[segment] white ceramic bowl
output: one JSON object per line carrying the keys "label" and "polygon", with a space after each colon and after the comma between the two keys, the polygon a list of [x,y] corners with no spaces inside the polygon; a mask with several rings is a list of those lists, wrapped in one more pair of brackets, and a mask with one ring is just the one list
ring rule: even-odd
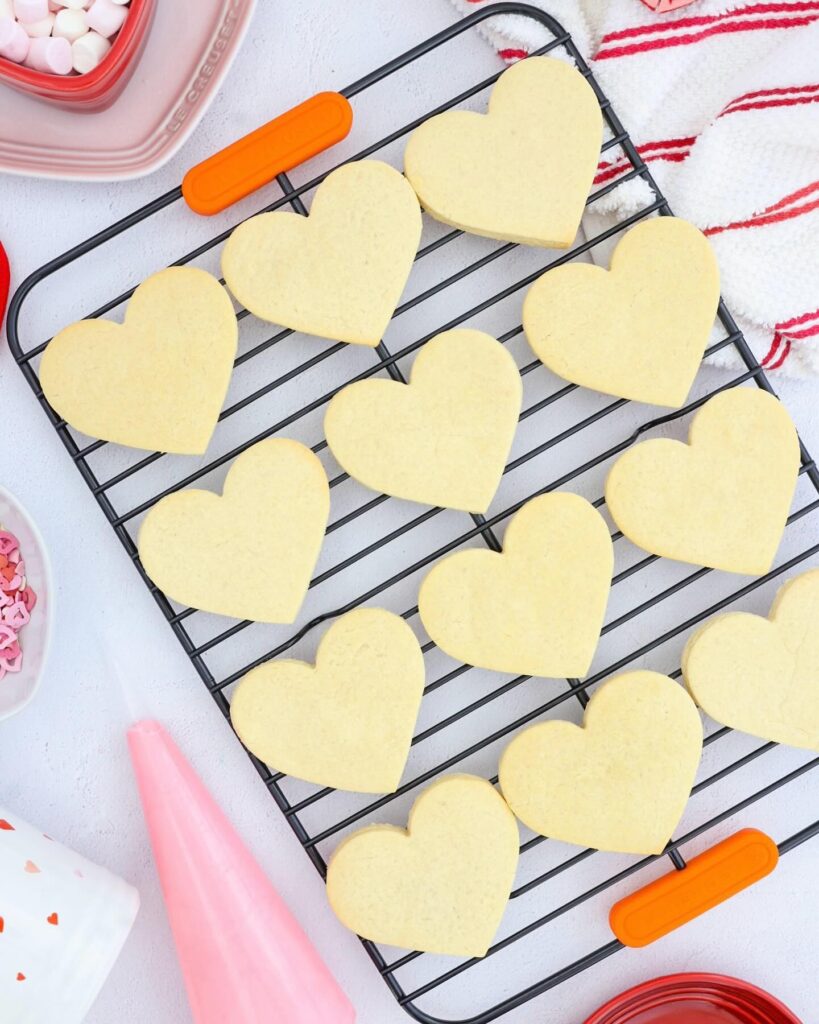
{"label": "white ceramic bowl", "polygon": [[8,717],[20,710],[32,699],[39,685],[45,665],[50,642],[53,612],[53,588],[49,561],[41,535],[31,518],[12,495],[0,487],[0,524],[19,539],[21,553],[26,565],[26,575],[37,596],[37,602],[29,622],[20,632],[20,643],[23,654],[23,663],[20,673],[7,673],[0,683],[0,720]]}

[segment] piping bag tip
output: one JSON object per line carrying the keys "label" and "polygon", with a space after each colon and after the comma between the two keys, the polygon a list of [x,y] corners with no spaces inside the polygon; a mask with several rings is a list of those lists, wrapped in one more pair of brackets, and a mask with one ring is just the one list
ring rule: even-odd
{"label": "piping bag tip", "polygon": [[152,718],[141,718],[128,728],[128,743],[193,1018],[196,1024],[256,1024],[263,1020],[302,1024],[354,1024],[354,1009],[283,900],[163,726]]}

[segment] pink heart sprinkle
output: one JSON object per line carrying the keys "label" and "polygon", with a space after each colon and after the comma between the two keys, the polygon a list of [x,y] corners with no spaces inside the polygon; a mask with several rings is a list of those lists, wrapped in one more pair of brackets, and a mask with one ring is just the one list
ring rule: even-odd
{"label": "pink heart sprinkle", "polygon": [[18,631],[30,621],[30,614],[19,592],[17,596],[11,605],[4,609],[0,614],[3,623]]}
{"label": "pink heart sprinkle", "polygon": [[3,653],[12,648],[17,639],[15,630],[9,625],[4,623],[0,623],[0,653]]}
{"label": "pink heart sprinkle", "polygon": [[18,549],[19,545],[16,537],[7,531],[0,530],[0,554],[8,555],[16,549]]}

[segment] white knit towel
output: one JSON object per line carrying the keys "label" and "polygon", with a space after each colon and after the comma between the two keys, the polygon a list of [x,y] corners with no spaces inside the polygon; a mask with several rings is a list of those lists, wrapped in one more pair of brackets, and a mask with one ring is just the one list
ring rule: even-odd
{"label": "white knit towel", "polygon": [[[720,262],[723,294],[758,359],[767,369],[795,376],[819,376],[819,0],[733,0],[700,0],[673,13],[658,15],[636,0],[532,0],[569,30],[677,215],[689,219],[709,235]],[[530,18],[506,15],[490,19],[479,27],[505,60],[514,61],[549,41],[552,35]],[[583,223],[593,233],[650,202],[651,192],[641,179],[633,179],[598,201]],[[596,180],[598,186],[614,180],[631,167],[619,149],[605,153]],[[469,13],[490,0],[451,0],[459,10]],[[736,365],[737,354],[728,346],[713,358],[718,363]]]}

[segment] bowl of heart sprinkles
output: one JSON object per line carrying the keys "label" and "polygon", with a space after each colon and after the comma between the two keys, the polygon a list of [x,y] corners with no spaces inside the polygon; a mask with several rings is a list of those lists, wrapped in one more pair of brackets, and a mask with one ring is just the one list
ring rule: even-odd
{"label": "bowl of heart sprinkles", "polygon": [[38,687],[45,664],[51,632],[50,585],[50,572],[45,548],[39,532],[28,515],[9,493],[0,488],[0,719],[6,718],[20,710],[32,699]]}

